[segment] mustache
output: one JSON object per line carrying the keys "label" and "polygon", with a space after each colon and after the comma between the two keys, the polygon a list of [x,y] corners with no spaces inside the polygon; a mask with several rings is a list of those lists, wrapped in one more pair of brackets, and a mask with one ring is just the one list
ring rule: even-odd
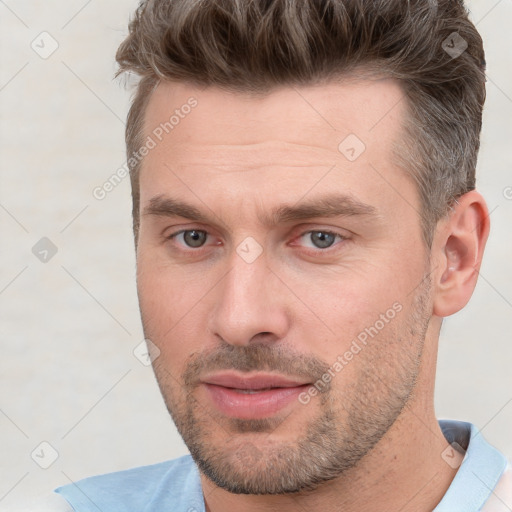
{"label": "mustache", "polygon": [[224,344],[216,348],[194,353],[190,357],[182,376],[183,382],[188,389],[192,389],[200,383],[201,377],[207,373],[225,370],[235,370],[240,372],[265,371],[292,377],[299,377],[314,383],[326,373],[330,366],[323,361],[315,357],[306,355],[289,348],[283,348],[282,346],[258,344],[242,346]]}

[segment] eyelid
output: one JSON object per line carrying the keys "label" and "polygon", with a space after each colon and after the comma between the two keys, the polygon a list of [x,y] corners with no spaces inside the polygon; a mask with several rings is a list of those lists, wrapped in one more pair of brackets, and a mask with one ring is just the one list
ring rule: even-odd
{"label": "eyelid", "polygon": [[[205,229],[193,228],[186,228],[188,229],[183,229],[176,231],[173,232],[163,236],[167,240],[171,240],[175,238],[181,234],[192,231],[205,232],[207,237],[211,237],[212,236],[210,232],[209,231]],[[196,249],[200,249],[205,246],[202,246]],[[191,248],[189,249],[193,249],[195,248]]]}
{"label": "eyelid", "polygon": [[193,231],[199,231],[207,233],[209,235],[213,234],[208,228],[197,225],[193,225],[191,226],[184,226],[180,228],[176,226],[169,226],[162,231],[162,236],[167,239],[171,239],[171,238],[180,234],[184,232]]}
{"label": "eyelid", "polygon": [[338,236],[342,238],[349,238],[343,234],[342,233],[331,228],[311,228],[301,232],[301,234],[297,236],[300,237],[313,232],[322,232],[320,233],[330,234]]}

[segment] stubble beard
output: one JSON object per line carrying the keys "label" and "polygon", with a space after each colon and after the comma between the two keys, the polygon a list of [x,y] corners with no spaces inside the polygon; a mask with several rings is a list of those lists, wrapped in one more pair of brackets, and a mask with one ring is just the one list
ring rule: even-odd
{"label": "stubble beard", "polygon": [[[246,371],[258,369],[286,371],[292,364],[296,373],[309,374],[314,382],[329,365],[314,358],[281,358],[271,346],[257,345],[242,347],[225,346],[212,354],[193,357],[180,377],[180,385],[158,361],[154,361],[154,371],[168,410],[200,471],[217,486],[235,494],[279,495],[309,491],[340,476],[358,464],[386,434],[406,405],[414,391],[417,380],[426,333],[430,317],[428,310],[430,279],[426,278],[420,287],[413,302],[412,313],[396,328],[388,324],[386,330],[370,341],[357,357],[359,366],[356,380],[345,384],[340,394],[331,385],[317,397],[317,414],[309,419],[293,438],[283,440],[283,434],[277,430],[288,418],[279,416],[256,420],[244,420],[216,416],[198,403],[193,394],[196,383],[194,379],[206,365],[207,369],[230,368]],[[386,351],[393,347],[392,355],[386,357]],[[343,379],[343,371],[333,379]],[[300,407],[314,407],[312,403]]]}

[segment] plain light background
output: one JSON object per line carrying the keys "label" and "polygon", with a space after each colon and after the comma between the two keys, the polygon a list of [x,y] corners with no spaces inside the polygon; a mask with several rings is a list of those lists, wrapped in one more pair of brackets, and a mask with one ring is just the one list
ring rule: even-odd
{"label": "plain light background", "polygon": [[[144,366],[132,353],[143,339],[136,297],[129,178],[125,179],[100,202],[91,194],[124,164],[124,123],[130,95],[114,77],[114,53],[127,32],[127,20],[137,4],[133,0],[0,1],[0,104],[1,108],[0,255],[0,380],[0,510],[6,510],[22,500],[83,477],[161,461],[187,453],[164,406],[150,367]],[[470,1],[471,17],[484,38],[488,69],[487,98],[478,171],[478,187],[487,199],[491,213],[492,231],[477,290],[466,309],[445,321],[441,337],[436,396],[437,416],[475,422],[489,442],[512,457],[512,325],[512,61],[512,1]],[[35,257],[33,246],[48,251],[46,263]],[[43,237],[48,238],[58,251],[53,254]]]}

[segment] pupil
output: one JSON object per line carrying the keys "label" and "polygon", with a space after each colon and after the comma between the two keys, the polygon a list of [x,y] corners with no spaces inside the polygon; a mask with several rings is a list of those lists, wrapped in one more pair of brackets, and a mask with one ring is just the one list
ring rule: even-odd
{"label": "pupil", "polygon": [[315,232],[310,235],[314,244],[318,246],[320,248],[325,248],[331,246],[334,241],[334,235],[329,233],[319,232]]}

